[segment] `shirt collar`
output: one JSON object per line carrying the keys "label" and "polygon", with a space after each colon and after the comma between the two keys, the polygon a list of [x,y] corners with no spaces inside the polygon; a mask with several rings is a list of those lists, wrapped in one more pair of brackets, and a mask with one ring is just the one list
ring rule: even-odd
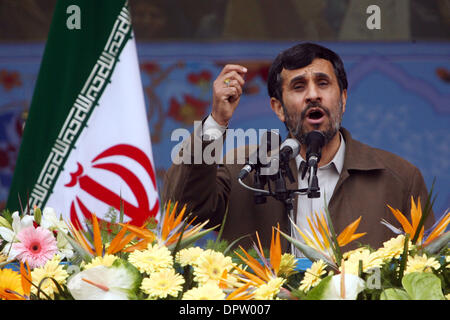
{"label": "shirt collar", "polygon": [[[337,171],[339,175],[341,174],[344,164],[345,154],[346,144],[341,132],[339,132],[340,138],[340,145],[335,155],[331,161],[325,165],[319,168],[319,170],[322,169],[326,169],[333,165]],[[300,164],[304,160],[300,154],[298,154],[295,159],[296,160],[297,168],[299,168]]]}

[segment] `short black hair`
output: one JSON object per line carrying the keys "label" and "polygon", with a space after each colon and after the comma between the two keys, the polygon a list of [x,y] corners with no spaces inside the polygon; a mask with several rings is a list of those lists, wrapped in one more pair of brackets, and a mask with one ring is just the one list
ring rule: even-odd
{"label": "short black hair", "polygon": [[342,60],[335,52],[325,47],[312,43],[301,43],[281,52],[274,60],[269,70],[267,83],[269,96],[282,101],[282,92],[281,73],[283,69],[292,70],[302,68],[312,63],[313,59],[320,58],[330,61],[334,69],[338,82],[341,93],[348,85],[346,74]]}

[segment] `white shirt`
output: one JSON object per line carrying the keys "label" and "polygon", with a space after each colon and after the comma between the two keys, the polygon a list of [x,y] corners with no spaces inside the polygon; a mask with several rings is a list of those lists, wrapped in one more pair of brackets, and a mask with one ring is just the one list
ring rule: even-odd
{"label": "white shirt", "polygon": [[[344,165],[345,147],[345,142],[340,132],[340,146],[333,159],[327,164],[318,168],[317,175],[320,191],[320,198],[308,198],[306,194],[298,196],[296,222],[297,226],[302,230],[310,230],[307,220],[307,216],[310,216],[316,212],[321,213],[322,211],[326,218],[325,209],[325,200],[327,205],[328,205]],[[301,173],[299,169],[298,175],[298,188],[301,189],[308,187],[309,172],[307,172],[303,180],[301,178]],[[294,159],[296,160],[297,168],[299,168],[300,164],[304,159],[299,155]]]}

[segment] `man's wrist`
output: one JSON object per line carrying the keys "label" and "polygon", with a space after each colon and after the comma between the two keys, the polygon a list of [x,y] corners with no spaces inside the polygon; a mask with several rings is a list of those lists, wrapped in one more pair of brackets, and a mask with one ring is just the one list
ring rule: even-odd
{"label": "man's wrist", "polygon": [[203,140],[206,141],[210,141],[215,140],[221,137],[225,132],[227,128],[227,126],[220,125],[213,117],[211,113],[206,119],[203,124]]}

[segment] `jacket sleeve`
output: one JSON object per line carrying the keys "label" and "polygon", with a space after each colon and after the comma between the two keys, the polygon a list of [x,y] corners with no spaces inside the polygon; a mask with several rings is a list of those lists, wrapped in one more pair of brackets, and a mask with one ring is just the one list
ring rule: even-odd
{"label": "jacket sleeve", "polygon": [[176,159],[172,159],[174,162],[165,174],[162,196],[163,206],[169,201],[178,201],[179,205],[186,205],[188,212],[192,212],[197,218],[197,220],[204,221],[209,219],[209,227],[222,223],[223,216],[226,210],[231,187],[230,174],[226,166],[219,164],[217,160],[221,153],[224,137],[218,139],[211,142],[206,142],[202,140],[201,133],[198,128],[194,128],[194,132],[184,141]]}

